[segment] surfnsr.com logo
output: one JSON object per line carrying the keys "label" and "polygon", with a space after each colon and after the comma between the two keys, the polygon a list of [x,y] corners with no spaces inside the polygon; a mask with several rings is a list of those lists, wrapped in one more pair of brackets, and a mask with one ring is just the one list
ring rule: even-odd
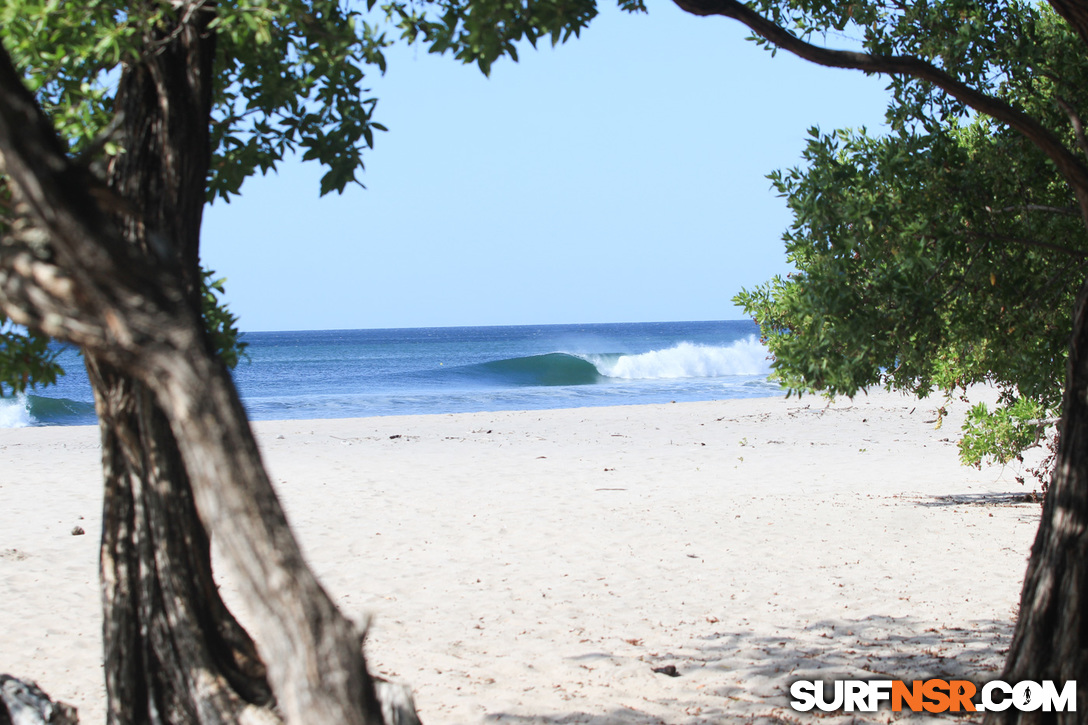
{"label": "surfnsr.com logo", "polygon": [[822,711],[874,712],[887,703],[892,711],[927,712],[931,713],[1001,711],[1013,708],[1020,711],[1077,712],[1076,681],[1066,681],[1060,686],[1054,681],[1023,681],[1013,684],[994,680],[978,688],[971,681],[931,679],[908,682],[897,680],[835,680],[827,687],[822,681],[798,680],[790,686],[791,706],[796,711],[807,712],[815,708]]}

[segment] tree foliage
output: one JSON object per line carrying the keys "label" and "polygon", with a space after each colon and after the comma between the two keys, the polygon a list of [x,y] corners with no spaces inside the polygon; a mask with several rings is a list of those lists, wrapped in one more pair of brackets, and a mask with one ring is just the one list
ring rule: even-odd
{"label": "tree foliage", "polygon": [[[58,376],[63,375],[63,370],[57,362],[58,351],[50,348],[48,337],[13,324],[0,312],[0,397],[22,392],[29,387],[50,385],[55,382]],[[0,187],[0,235],[6,234],[9,230],[4,211],[10,208],[11,200],[6,188]]]}
{"label": "tree foliage", "polygon": [[[292,153],[324,166],[319,193],[341,192],[361,178],[365,153],[386,128],[375,119],[376,100],[366,86],[367,75],[386,71],[385,48],[398,39],[426,44],[430,52],[447,53],[488,73],[493,63],[504,55],[517,59],[517,43],[548,37],[554,45],[579,34],[596,14],[595,0],[462,0],[458,2],[375,2],[354,4],[331,0],[242,0],[228,4],[189,3],[185,12],[215,12],[211,25],[217,39],[217,85],[212,127],[214,149],[207,198],[228,201],[251,175],[275,170]],[[156,30],[174,9],[170,2],[123,3],[112,0],[67,3],[54,0],[12,0],[0,6],[1,39],[25,81],[72,150],[99,176],[111,157],[124,151],[109,134],[114,115],[113,94],[121,68],[160,48],[166,40]],[[62,372],[41,337],[8,325],[0,338],[0,392],[51,383]],[[221,302],[204,306],[210,335],[230,367],[245,350],[239,341],[236,319]],[[204,301],[221,299],[224,282],[205,275]],[[644,10],[640,0],[621,0],[621,6],[632,11]]]}
{"label": "tree foliage", "polygon": [[[783,239],[796,272],[740,294],[736,301],[759,321],[773,356],[776,374],[790,391],[820,391],[851,396],[872,384],[924,395],[988,381],[1001,389],[998,410],[973,409],[961,450],[966,463],[991,458],[1005,463],[1038,440],[1039,422],[1054,418],[1060,405],[1074,300],[1088,264],[1088,240],[1073,191],[1054,170],[1052,162],[1021,134],[974,115],[923,85],[897,81],[888,117],[893,130],[880,138],[861,131],[811,132],[802,167],[771,174],[772,184],[785,199],[795,219]],[[1051,10],[1028,5],[1007,7],[984,43],[965,43],[952,30],[904,46],[966,69],[973,82],[983,83],[1004,100],[1041,118],[1073,146],[1074,132],[1060,106],[1085,102],[1086,62],[1074,52],[1080,41]],[[959,27],[973,30],[980,21],[964,17]]]}
{"label": "tree foliage", "polygon": [[14,393],[19,393],[36,385],[43,386],[52,384],[63,371],[56,361],[59,351],[51,349],[48,337],[13,325],[6,317],[0,314],[0,397]]}
{"label": "tree foliage", "polygon": [[[476,63],[483,73],[488,74],[493,63],[502,56],[508,56],[517,61],[517,42],[525,40],[535,47],[539,39],[549,36],[553,45],[577,36],[597,14],[596,0],[544,0],[517,2],[506,0],[456,0],[439,3],[407,3],[400,0],[383,4],[382,9],[401,31],[402,37],[410,42],[424,42],[432,53],[450,53],[463,63]],[[641,0],[620,0],[620,6],[629,11],[645,11]]]}
{"label": "tree foliage", "polygon": [[[336,0],[277,2],[243,0],[222,6],[199,3],[186,6],[186,12],[216,14],[211,23],[217,42],[217,91],[213,124],[215,153],[208,197],[229,199],[253,173],[271,171],[289,153],[297,151],[327,167],[321,192],[340,191],[357,179],[364,149],[372,147],[374,132],[385,129],[371,119],[375,100],[367,98],[363,84],[368,66],[383,70],[385,37]],[[0,12],[6,49],[62,135],[76,153],[99,136],[113,118],[113,88],[122,64],[138,63],[142,54],[155,53],[165,40],[157,35],[165,13],[175,12],[170,2],[119,3],[114,0],[67,3],[44,0],[12,0]],[[105,148],[106,156],[124,149]]]}
{"label": "tree foliage", "polygon": [[[485,73],[503,55],[517,59],[517,43],[549,37],[554,45],[579,34],[596,14],[595,0],[476,0],[408,2],[401,0],[352,4],[338,0],[240,0],[225,5],[191,4],[192,12],[213,12],[217,47],[217,91],[213,121],[214,156],[208,196],[228,200],[251,174],[271,171],[290,153],[319,162],[326,170],[320,189],[322,195],[358,183],[365,150],[373,147],[376,133],[387,129],[373,118],[377,102],[366,87],[367,73],[383,73],[387,67],[383,50],[398,39],[426,44],[431,53],[450,53],[463,63],[476,63]],[[166,2],[123,3],[112,0],[66,3],[53,0],[11,0],[0,9],[4,44],[41,104],[76,151],[95,140],[112,118],[112,88],[121,64],[137,62],[141,54],[154,52],[163,41],[154,31],[173,4]],[[622,0],[621,6],[633,11],[644,9],[638,0]]]}

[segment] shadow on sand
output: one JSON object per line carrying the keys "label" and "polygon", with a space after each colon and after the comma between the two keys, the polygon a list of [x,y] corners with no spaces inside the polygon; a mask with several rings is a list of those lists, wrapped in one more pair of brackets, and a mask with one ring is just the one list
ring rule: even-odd
{"label": "shadow on sand", "polygon": [[969,494],[945,495],[928,497],[918,501],[918,505],[929,507],[967,506],[979,506],[983,507],[994,506],[1023,506],[1030,510],[1039,508],[1040,500],[1031,492],[1007,492],[1005,493],[991,493]]}
{"label": "shadow on sand", "polygon": [[[979,683],[993,679],[999,674],[1012,632],[1013,621],[975,620],[962,627],[938,630],[913,618],[875,615],[855,620],[825,620],[770,636],[736,632],[718,632],[675,652],[671,661],[682,674],[675,679],[653,674],[648,663],[646,687],[641,699],[646,705],[645,710],[622,706],[604,714],[572,710],[530,716],[499,712],[488,715],[487,722],[598,725],[708,725],[712,723],[814,723],[842,725],[849,723],[885,723],[914,715],[883,710],[876,713],[795,713],[789,706],[788,685],[797,680],[872,679],[964,679]],[[926,716],[956,723],[974,722],[981,719],[952,713],[942,716]]]}

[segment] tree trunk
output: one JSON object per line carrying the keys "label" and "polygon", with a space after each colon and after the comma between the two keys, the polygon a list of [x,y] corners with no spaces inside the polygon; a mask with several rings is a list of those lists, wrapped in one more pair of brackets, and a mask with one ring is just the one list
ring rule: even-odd
{"label": "tree trunk", "polygon": [[189,481],[167,422],[145,386],[92,359],[88,362],[100,416],[105,486],[101,560],[108,723],[112,725],[147,723],[234,723],[247,705],[268,706],[272,699],[265,672],[251,640],[223,605],[212,577],[209,541],[194,505]]}
{"label": "tree trunk", "polygon": [[1002,679],[1011,683],[1026,680],[1056,680],[1060,688],[1065,681],[1076,680],[1078,712],[1064,713],[1028,712],[1020,713],[1013,709],[987,715],[986,723],[1081,723],[1088,712],[1088,623],[1085,608],[1088,604],[1088,284],[1087,280],[1078,295],[1074,314],[1056,467],[1044,504],[1040,525],[1033,546],[1022,590],[1018,620]]}
{"label": "tree trunk", "polygon": [[[222,603],[212,577],[209,540],[193,504],[190,484],[172,432],[146,386],[88,352],[85,356],[100,422],[105,483],[101,561],[108,724],[233,723],[246,704],[268,705],[272,700],[263,667],[249,638]],[[202,12],[183,25],[147,31],[160,50],[125,68],[119,83],[115,109],[122,120],[117,134],[126,153],[112,159],[108,172],[110,186],[119,202],[116,223],[126,241],[145,255],[157,255],[179,270],[189,307],[199,312],[199,235],[209,157],[208,121],[210,117],[214,37],[205,29],[210,16]]]}
{"label": "tree trunk", "polygon": [[[82,346],[90,362],[99,408],[108,417],[103,433],[107,480],[106,527],[114,527],[103,537],[105,594],[112,611],[106,623],[119,703],[110,713],[124,712],[125,698],[137,698],[140,722],[215,722],[232,720],[233,696],[260,684],[259,669],[246,666],[248,647],[214,595],[207,563],[207,540],[198,526],[191,533],[183,527],[200,521],[219,538],[226,564],[253,605],[254,641],[285,722],[380,725],[382,717],[362,654],[360,633],[337,609],[305,563],[266,474],[237,393],[225,368],[209,351],[203,326],[193,307],[193,270],[182,263],[181,249],[161,242],[177,219],[156,217],[144,209],[124,210],[132,217],[120,225],[110,220],[86,170],[73,165],[47,119],[22,84],[6,53],[0,48],[0,160],[13,190],[18,219],[0,245],[0,307],[13,321]],[[185,56],[185,88],[173,95],[179,77],[167,75],[157,61],[145,64],[163,116],[150,115],[152,136],[182,144],[161,148],[163,185],[132,197],[136,204],[183,194],[194,171],[181,162],[194,154],[174,123],[186,114],[186,94],[211,82],[201,25],[190,22],[204,4],[176,8],[183,23],[167,34],[149,57],[174,47]],[[122,209],[133,202],[107,193],[107,204]],[[167,422],[177,448],[157,431]],[[265,711],[242,707],[238,720]],[[194,200],[175,196],[178,213]],[[177,474],[179,458],[190,485]],[[191,118],[193,124],[207,124],[207,115]],[[176,577],[173,566],[187,567]]]}

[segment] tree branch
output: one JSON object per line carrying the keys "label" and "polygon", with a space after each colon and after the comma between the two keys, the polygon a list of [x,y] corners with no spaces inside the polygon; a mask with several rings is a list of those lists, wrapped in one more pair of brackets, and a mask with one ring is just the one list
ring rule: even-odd
{"label": "tree branch", "polygon": [[1083,153],[1088,157],[1088,141],[1085,136],[1083,123],[1079,115],[1073,107],[1059,95],[1056,100],[1060,108],[1066,113],[1069,118],[1074,131],[1077,144]]}
{"label": "tree branch", "polygon": [[1064,18],[1080,36],[1084,42],[1088,45],[1088,5],[1082,0],[1050,0],[1050,4],[1060,16]]}
{"label": "tree branch", "polygon": [[1075,192],[1083,218],[1088,225],[1088,167],[1052,133],[1035,119],[1007,103],[971,87],[933,64],[913,56],[888,56],[824,48],[803,40],[737,0],[673,0],[681,9],[698,16],[715,15],[735,19],[769,42],[805,60],[827,67],[860,70],[867,73],[907,76],[931,83],[978,112],[986,114],[1018,131],[1050,158]]}
{"label": "tree branch", "polygon": [[965,236],[973,239],[992,240],[1009,244],[1038,248],[1053,251],[1074,257],[1078,259],[1088,259],[1088,251],[1075,249],[1052,243],[1025,238],[999,234],[987,233],[965,232]]}
{"label": "tree branch", "polygon": [[1054,207],[1045,205],[1031,204],[1024,204],[1005,207],[994,209],[990,207],[984,207],[986,211],[992,214],[1023,211],[1026,212],[1041,212],[1065,215],[1066,216],[1079,216],[1078,211],[1072,207]]}

